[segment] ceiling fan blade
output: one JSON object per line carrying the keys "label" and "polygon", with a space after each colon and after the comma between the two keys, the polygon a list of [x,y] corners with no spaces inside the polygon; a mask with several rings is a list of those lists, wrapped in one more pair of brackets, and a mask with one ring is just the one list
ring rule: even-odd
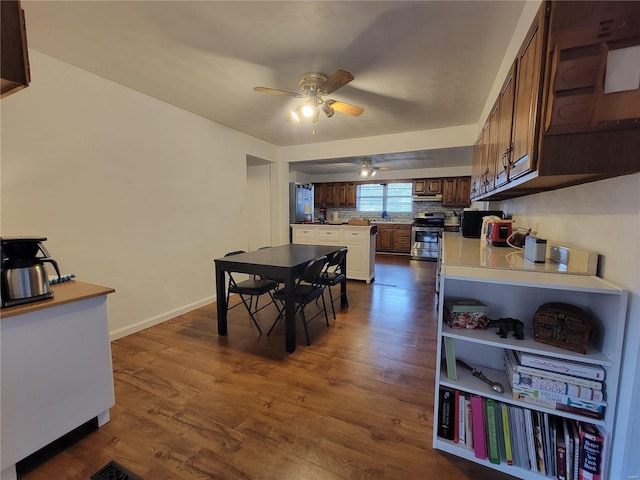
{"label": "ceiling fan blade", "polygon": [[298,97],[303,97],[303,95],[299,93],[292,92],[276,89],[269,88],[265,87],[257,86],[253,88],[254,91],[259,92],[278,95]]}
{"label": "ceiling fan blade", "polygon": [[336,111],[347,114],[353,116],[360,116],[364,112],[364,108],[343,102],[332,100],[327,100],[324,102]]}
{"label": "ceiling fan blade", "polygon": [[354,76],[350,73],[346,71],[342,70],[338,70],[330,76],[318,89],[320,91],[324,94],[329,94],[340,88],[353,80]]}

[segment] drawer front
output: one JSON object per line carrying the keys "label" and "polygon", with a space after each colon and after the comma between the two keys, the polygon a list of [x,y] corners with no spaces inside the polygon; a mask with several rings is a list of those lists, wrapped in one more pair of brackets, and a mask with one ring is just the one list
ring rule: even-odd
{"label": "drawer front", "polygon": [[295,228],[293,231],[293,239],[294,243],[314,243],[317,238],[317,233],[314,229],[310,228]]}
{"label": "drawer front", "polygon": [[344,229],[343,234],[344,235],[343,239],[345,243],[356,242],[369,242],[370,232],[369,230],[364,231],[360,230],[356,230]]}
{"label": "drawer front", "polygon": [[318,240],[321,244],[327,242],[335,243],[339,242],[341,236],[339,229],[318,229]]}

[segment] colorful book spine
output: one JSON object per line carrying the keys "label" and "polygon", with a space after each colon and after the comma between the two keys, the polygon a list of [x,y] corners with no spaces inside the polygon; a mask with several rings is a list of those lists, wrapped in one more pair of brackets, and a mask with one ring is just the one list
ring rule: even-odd
{"label": "colorful book spine", "polygon": [[555,445],[556,449],[556,474],[557,480],[567,480],[567,444],[564,429],[564,419],[556,418],[556,441]]}
{"label": "colorful book spine", "polygon": [[603,390],[603,382],[564,374],[536,368],[520,365],[518,362],[515,352],[511,350],[505,350],[505,354],[515,365],[514,371],[522,374],[536,376],[573,384],[590,388],[596,390]]}
{"label": "colorful book spine", "polygon": [[568,420],[568,424],[571,429],[571,434],[573,437],[574,450],[573,451],[573,460],[572,477],[574,480],[578,480],[579,474],[580,443],[580,438],[578,429],[577,422],[573,420]]}
{"label": "colorful book spine", "polygon": [[450,337],[443,337],[447,373],[447,377],[451,380],[457,381],[457,368],[455,358],[455,352],[454,339]]}
{"label": "colorful book spine", "polygon": [[465,403],[466,399],[464,394],[461,392],[459,392],[458,399],[458,414],[457,418],[458,428],[458,443],[465,444],[466,440],[466,410]]}
{"label": "colorful book spine", "polygon": [[591,418],[597,416],[603,419],[606,405],[607,406],[606,402],[595,402],[564,395],[554,392],[530,388],[520,385],[512,385],[513,398],[548,408],[552,409],[563,410],[560,406],[568,406],[584,410],[592,413]]}
{"label": "colorful book spine", "polygon": [[465,395],[465,445],[469,448],[474,449],[473,438],[474,438],[473,431],[473,416],[472,412],[471,399],[469,395]]}
{"label": "colorful book spine", "polygon": [[533,424],[534,432],[534,440],[536,456],[536,463],[538,471],[544,475],[546,475],[545,460],[545,456],[543,438],[541,413],[537,411],[532,411]]}
{"label": "colorful book spine", "polygon": [[551,391],[587,400],[604,401],[604,396],[602,391],[588,387],[553,379],[529,374],[521,373],[516,370],[518,366],[515,362],[515,358],[507,351],[505,351],[504,360],[511,383],[525,386],[537,389]]}
{"label": "colorful book spine", "polygon": [[518,359],[518,363],[522,365],[565,374],[572,375],[599,381],[604,381],[605,376],[605,372],[603,368],[599,366],[566,360],[561,360],[556,358],[552,358],[519,351],[515,351]]}
{"label": "colorful book spine", "polygon": [[485,408],[485,417],[487,437],[487,455],[491,463],[500,464],[500,456],[498,442],[498,427],[496,405],[495,400],[488,398],[483,401]]}
{"label": "colorful book spine", "polygon": [[579,471],[578,480],[602,480],[604,438],[596,426],[579,421],[580,448]]}
{"label": "colorful book spine", "polygon": [[508,465],[513,465],[513,456],[511,435],[510,428],[508,410],[508,406],[502,403],[500,405],[500,413],[502,417],[502,422],[503,434],[505,450],[505,460]]}
{"label": "colorful book spine", "polygon": [[454,412],[455,408],[454,401],[455,396],[454,391],[448,388],[442,387],[441,386],[439,396],[438,421],[438,436],[450,440],[454,440],[454,423],[455,425]]}
{"label": "colorful book spine", "polygon": [[487,458],[486,432],[485,427],[485,419],[483,401],[483,397],[473,396],[471,398],[471,404],[473,432],[473,444],[475,457],[483,460]]}

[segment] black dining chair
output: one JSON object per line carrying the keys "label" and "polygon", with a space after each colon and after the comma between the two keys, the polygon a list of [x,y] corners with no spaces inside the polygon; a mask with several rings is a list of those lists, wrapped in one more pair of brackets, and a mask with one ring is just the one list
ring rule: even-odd
{"label": "black dining chair", "polygon": [[[278,287],[278,282],[256,276],[252,276],[248,279],[243,281],[237,282],[231,272],[227,272],[229,279],[227,291],[227,311],[228,311],[242,304],[244,305],[250,317],[260,334],[262,334],[262,330],[255,317],[255,314],[272,304],[274,305],[280,315],[280,309],[274,298],[274,293]],[[271,298],[269,302],[258,308],[258,298],[266,293]],[[229,307],[229,299],[231,294],[237,294],[240,298],[240,302]],[[245,251],[234,251],[226,254],[225,257],[245,253]],[[253,302],[255,298],[255,306]]]}
{"label": "black dining chair", "polygon": [[[296,281],[294,287],[295,313],[300,312],[304,327],[307,345],[311,345],[308,329],[308,324],[323,312],[325,317],[326,325],[329,326],[329,323],[324,296],[324,286],[321,282],[321,278],[326,265],[328,261],[327,257],[323,256],[310,261],[305,268],[304,272]],[[314,316],[309,319],[306,318],[305,307],[310,303],[322,297],[323,308],[317,312]],[[275,299],[281,301],[284,306],[285,299],[285,293],[284,288],[276,291],[273,295]],[[283,307],[280,311],[276,319],[267,334],[270,335],[277,323],[285,314],[285,308]]]}
{"label": "black dining chair", "polygon": [[[321,282],[329,292],[331,306],[333,314],[333,318],[336,319],[336,315],[335,311],[334,302],[342,298],[343,294],[341,292],[335,299],[333,296],[331,287],[335,286],[346,280],[346,273],[341,268],[347,254],[348,249],[345,247],[333,253],[329,259],[320,279]],[[348,303],[345,295],[346,307]]]}

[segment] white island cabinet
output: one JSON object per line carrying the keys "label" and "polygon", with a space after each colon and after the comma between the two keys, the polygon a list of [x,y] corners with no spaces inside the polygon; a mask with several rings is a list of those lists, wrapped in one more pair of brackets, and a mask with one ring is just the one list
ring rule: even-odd
{"label": "white island cabinet", "polygon": [[305,244],[346,246],[348,250],[347,257],[347,270],[346,275],[348,279],[363,280],[369,283],[375,278],[375,250],[377,227],[371,225],[365,226],[347,225],[291,224],[292,234],[292,243]]}
{"label": "white island cabinet", "polygon": [[[598,277],[578,274],[560,273],[558,266],[529,264],[522,261],[522,252],[507,248],[492,247],[465,239],[454,233],[445,233],[441,273],[438,336],[438,351],[443,353],[437,359],[436,370],[433,447],[523,479],[544,479],[545,475],[504,462],[492,463],[489,459],[477,458],[474,450],[463,443],[439,437],[437,431],[440,396],[440,389],[444,387],[469,397],[475,396],[528,410],[535,416],[539,413],[594,425],[603,433],[605,440],[603,453],[602,479],[619,478],[616,473],[617,466],[610,463],[611,447],[615,434],[616,410],[628,300],[628,292]],[[602,367],[605,372],[604,391],[607,404],[604,417],[597,419],[515,399],[505,373],[503,354],[506,349],[552,357],[558,362],[571,361]],[[549,302],[559,302],[574,305],[591,314],[591,336],[587,352],[584,354],[534,341],[533,317],[538,307]],[[511,331],[506,339],[501,338],[496,329],[472,330],[451,328],[444,321],[446,299],[475,299],[488,306],[488,318],[512,317],[524,322],[524,340],[515,339]],[[505,393],[499,393],[461,367],[457,366],[457,379],[450,378],[447,372],[447,347],[451,356],[451,345],[456,357],[483,372],[490,380],[500,382],[505,387]],[[511,440],[527,435],[525,424],[516,424],[516,428],[510,432]]]}
{"label": "white island cabinet", "polygon": [[52,285],[54,298],[2,309],[0,322],[1,384],[1,480],[12,480],[16,478],[15,464],[92,419],[100,426],[109,420],[109,409],[115,401],[106,304],[106,298],[114,289],[75,281]]}

